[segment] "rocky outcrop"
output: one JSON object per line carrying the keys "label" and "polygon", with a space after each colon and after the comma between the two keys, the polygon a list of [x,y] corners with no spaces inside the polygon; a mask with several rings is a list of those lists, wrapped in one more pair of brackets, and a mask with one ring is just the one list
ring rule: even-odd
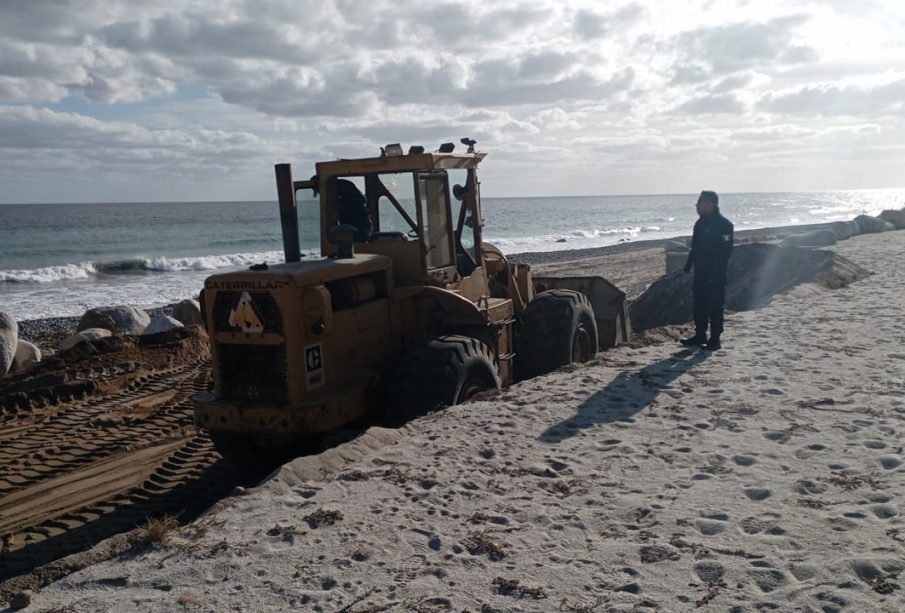
{"label": "rocky outcrop", "polygon": [[41,361],[42,357],[42,352],[37,346],[25,340],[19,339],[17,345],[15,355],[11,369],[11,372],[21,372],[26,370],[35,364]]}
{"label": "rocky outcrop", "polygon": [[811,247],[816,247],[829,246],[834,244],[838,241],[837,234],[832,230],[826,229],[800,234],[794,234],[789,236],[784,239],[783,246]]}
{"label": "rocky outcrop", "polygon": [[195,325],[204,325],[199,302],[193,299],[188,299],[180,301],[173,306],[173,317],[187,327]]}
{"label": "rocky outcrop", "polygon": [[0,377],[4,376],[10,370],[15,356],[18,339],[18,326],[16,320],[10,315],[0,310]]}
{"label": "rocky outcrop", "polygon": [[108,329],[104,328],[87,328],[63,340],[59,345],[59,350],[62,352],[70,349],[81,343],[90,342],[98,339],[112,336],[112,332]]}
{"label": "rocky outcrop", "polygon": [[877,217],[893,225],[896,230],[900,230],[905,229],[905,210],[883,210]]}
{"label": "rocky outcrop", "polygon": [[861,233],[875,233],[894,230],[895,226],[886,220],[866,215],[860,215],[853,220],[859,225]]}
{"label": "rocky outcrop", "polygon": [[838,221],[829,223],[828,227],[836,234],[837,240],[846,240],[861,233],[859,225],[854,221]]}
{"label": "rocky outcrop", "polygon": [[104,328],[115,334],[134,335],[141,335],[150,322],[150,317],[143,309],[127,306],[115,306],[113,307],[101,307],[88,310],[82,317],[77,327],[78,331],[94,328]]}
{"label": "rocky outcrop", "polygon": [[[804,249],[792,246],[780,246],[764,243],[737,245],[730,260],[725,308],[736,311],[747,310],[765,305],[771,297],[803,283],[816,282],[831,288],[843,287],[871,273],[831,251]],[[693,276],[680,271],[661,277],[631,305],[631,321],[635,330],[644,330],[665,325],[686,323],[692,319],[693,299],[692,288]]]}

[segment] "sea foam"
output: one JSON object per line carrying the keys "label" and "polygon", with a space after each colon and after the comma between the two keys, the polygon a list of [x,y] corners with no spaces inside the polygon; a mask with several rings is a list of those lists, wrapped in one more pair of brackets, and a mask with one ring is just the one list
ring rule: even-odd
{"label": "sea foam", "polygon": [[264,252],[180,257],[170,257],[162,256],[149,258],[141,257],[106,262],[65,264],[32,269],[12,270],[0,270],[0,282],[19,283],[47,283],[90,278],[96,276],[135,273],[202,271],[243,267],[262,262],[280,262],[284,258],[281,250]]}

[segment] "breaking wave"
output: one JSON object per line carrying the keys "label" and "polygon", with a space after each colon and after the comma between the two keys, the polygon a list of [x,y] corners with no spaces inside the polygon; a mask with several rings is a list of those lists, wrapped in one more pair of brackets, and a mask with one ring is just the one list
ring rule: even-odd
{"label": "breaking wave", "polygon": [[102,275],[159,273],[193,271],[202,271],[244,267],[263,262],[280,262],[284,259],[282,250],[256,253],[244,253],[221,255],[175,257],[140,257],[106,262],[67,264],[32,269],[12,270],[0,270],[0,282],[17,283],[44,283],[84,279]]}
{"label": "breaking wave", "polygon": [[507,253],[513,253],[520,250],[546,250],[567,249],[585,246],[613,244],[622,240],[636,238],[646,234],[655,234],[669,231],[661,226],[629,226],[621,228],[583,229],[576,229],[562,233],[539,236],[511,237],[488,237],[489,241]]}

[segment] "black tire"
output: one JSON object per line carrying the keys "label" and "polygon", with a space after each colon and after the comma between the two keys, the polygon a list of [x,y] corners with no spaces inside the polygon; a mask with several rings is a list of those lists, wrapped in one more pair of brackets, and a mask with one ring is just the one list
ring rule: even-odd
{"label": "black tire", "polygon": [[544,374],[571,363],[588,361],[596,355],[598,347],[598,333],[593,309],[586,295],[574,291],[554,289],[538,294],[525,310],[520,323],[516,356],[516,367],[518,378],[523,380]]}
{"label": "black tire", "polygon": [[501,380],[493,353],[485,344],[474,338],[455,335],[449,335],[436,338],[404,354],[399,360],[389,383],[384,414],[390,422],[398,423],[440,408],[464,402],[479,392],[500,388]]}

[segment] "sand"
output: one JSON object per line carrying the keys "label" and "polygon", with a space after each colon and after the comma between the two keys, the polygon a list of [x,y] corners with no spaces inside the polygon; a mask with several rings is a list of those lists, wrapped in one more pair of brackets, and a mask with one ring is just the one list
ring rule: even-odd
{"label": "sand", "polygon": [[905,430],[905,319],[903,310],[905,231],[856,237],[833,248],[877,274],[838,291],[803,285],[761,309],[729,317],[722,351],[710,354],[665,343],[617,347],[589,363],[516,385],[495,396],[415,420],[399,433],[377,430],[345,449],[289,463],[260,487],[228,497],[202,519],[169,535],[168,544],[148,547],[80,571],[39,591],[29,610],[106,611],[142,610],[369,611],[905,611],[905,547],[903,437]]}

